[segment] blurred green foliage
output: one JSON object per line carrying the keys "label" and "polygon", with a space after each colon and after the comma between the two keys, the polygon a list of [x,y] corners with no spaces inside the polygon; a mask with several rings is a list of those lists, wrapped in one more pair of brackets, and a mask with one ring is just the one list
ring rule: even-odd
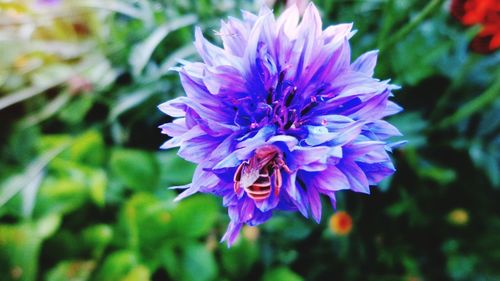
{"label": "blurred green foliage", "polygon": [[[381,50],[376,76],[403,86],[394,98],[406,111],[390,119],[403,132],[409,144],[394,153],[398,173],[374,189],[370,198],[350,193],[339,193],[338,208],[351,213],[354,230],[347,236],[334,235],[328,227],[328,215],[319,226],[295,214],[279,214],[259,228],[244,227],[242,238],[230,249],[218,242],[228,221],[219,199],[201,194],[174,204],[176,192],[165,187],[188,184],[195,166],[175,156],[175,151],[158,151],[165,139],[156,127],[170,120],[158,112],[155,105],[183,93],[175,72],[169,71],[181,59],[198,59],[192,45],[194,24],[201,26],[211,40],[220,41],[211,30],[218,29],[220,17],[239,16],[240,8],[256,12],[259,5],[249,0],[200,1],[142,0],[64,0],[45,6],[34,1],[0,1],[0,110],[2,142],[0,151],[0,280],[264,280],[500,280],[500,238],[500,204],[500,118],[500,53],[483,56],[471,53],[466,48],[479,27],[466,28],[451,19],[446,1],[389,0],[371,1],[314,1],[322,12],[325,24],[353,21],[358,33],[352,40],[353,56],[377,47]],[[284,9],[284,0],[273,4],[277,14]]]}

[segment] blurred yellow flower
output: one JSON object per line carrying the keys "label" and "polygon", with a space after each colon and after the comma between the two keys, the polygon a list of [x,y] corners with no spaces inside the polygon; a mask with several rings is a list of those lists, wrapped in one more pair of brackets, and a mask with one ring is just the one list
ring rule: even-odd
{"label": "blurred yellow flower", "polygon": [[409,276],[404,280],[409,281],[421,281],[422,279],[420,277],[411,275]]}
{"label": "blurred yellow flower", "polygon": [[330,229],[334,234],[342,236],[348,235],[351,231],[353,226],[351,217],[347,212],[343,211],[339,211],[335,213],[330,217],[329,225]]}
{"label": "blurred yellow flower", "polygon": [[465,209],[461,208],[459,208],[452,210],[448,215],[448,220],[451,224],[459,226],[465,225],[468,223],[469,219],[469,215],[467,211]]}
{"label": "blurred yellow flower", "polygon": [[21,55],[16,57],[13,63],[13,65],[16,70],[20,70],[24,68],[29,62],[30,60],[28,56],[24,55]]}
{"label": "blurred yellow flower", "polygon": [[243,236],[249,240],[250,241],[256,241],[260,235],[260,231],[259,231],[258,227],[248,226],[247,225],[243,227]]}

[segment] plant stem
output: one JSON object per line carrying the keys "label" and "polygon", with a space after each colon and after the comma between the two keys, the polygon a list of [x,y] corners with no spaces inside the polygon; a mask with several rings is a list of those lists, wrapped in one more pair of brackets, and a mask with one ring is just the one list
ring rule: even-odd
{"label": "plant stem", "polygon": [[500,93],[500,78],[497,74],[494,84],[479,96],[472,100],[468,102],[452,115],[446,118],[435,127],[437,128],[443,128],[450,125],[454,124],[471,115],[484,108],[497,99]]}
{"label": "plant stem", "polygon": [[438,7],[440,7],[445,0],[433,0],[427,4],[422,11],[407,24],[402,28],[393,36],[386,41],[385,43],[380,46],[380,52],[383,52],[390,48],[398,42],[415,28],[428,16]]}
{"label": "plant stem", "polygon": [[477,62],[478,57],[474,55],[470,54],[467,59],[463,64],[461,68],[456,75],[455,74],[451,83],[444,92],[438,100],[434,109],[431,113],[429,120],[436,120],[438,119],[448,103],[453,93],[462,83],[466,77],[469,72],[471,67]]}

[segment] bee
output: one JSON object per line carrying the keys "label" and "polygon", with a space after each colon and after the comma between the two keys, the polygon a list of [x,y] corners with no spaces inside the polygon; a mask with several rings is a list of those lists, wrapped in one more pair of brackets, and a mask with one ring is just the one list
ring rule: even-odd
{"label": "bee", "polygon": [[256,149],[254,154],[249,160],[245,161],[239,165],[234,175],[234,192],[239,195],[242,188],[249,197],[255,201],[261,201],[266,199],[270,196],[272,187],[273,185],[275,197],[279,195],[282,184],[282,176],[281,171],[282,167],[287,173],[292,173],[284,161],[282,152],[275,145],[265,145]]}

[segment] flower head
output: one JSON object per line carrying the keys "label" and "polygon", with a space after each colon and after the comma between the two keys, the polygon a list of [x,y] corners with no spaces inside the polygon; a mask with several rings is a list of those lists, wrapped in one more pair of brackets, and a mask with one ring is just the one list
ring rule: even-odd
{"label": "flower head", "polygon": [[36,3],[40,5],[45,5],[47,6],[56,5],[62,2],[62,0],[37,0],[37,2]]}
{"label": "flower head", "polygon": [[198,192],[209,193],[222,197],[231,221],[222,240],[230,244],[235,240],[244,224],[255,226],[267,221],[276,210],[297,211],[320,222],[322,210],[320,195],[326,195],[335,206],[335,192],[346,189],[369,194],[371,186],[395,171],[388,153],[394,145],[388,142],[389,137],[400,135],[398,130],[381,118],[401,111],[400,107],[388,100],[395,86],[372,77],[377,57],[377,51],[367,52],[351,63],[349,39],[353,35],[352,24],[342,24],[330,26],[323,30],[319,11],[310,3],[300,21],[299,11],[294,5],[276,19],[270,9],[263,8],[258,15],[243,11],[243,20],[232,18],[222,24],[219,34],[224,48],[213,45],[204,38],[199,27],[195,33],[195,45],[203,62],[185,62],[177,68],[186,95],[161,104],[159,110],[178,119],[160,126],[163,133],[173,136],[161,148],[179,147],[178,156],[197,164],[192,183],[181,188],[187,189],[176,198],[181,199]]}
{"label": "flower head", "polygon": [[481,30],[471,42],[470,47],[473,51],[480,53],[490,53],[500,48],[500,2],[496,0],[453,0],[451,3],[451,14],[455,17],[463,24],[467,26],[479,24],[481,26]]}

